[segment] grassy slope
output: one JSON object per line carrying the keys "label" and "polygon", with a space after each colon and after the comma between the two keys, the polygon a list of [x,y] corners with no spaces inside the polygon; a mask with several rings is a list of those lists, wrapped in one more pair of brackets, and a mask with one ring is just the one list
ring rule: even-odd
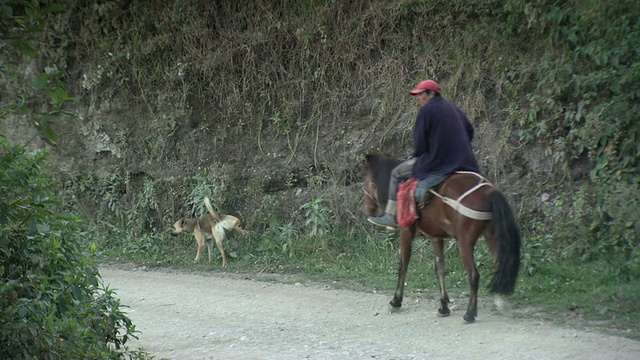
{"label": "grassy slope", "polygon": [[[525,266],[513,301],[518,309],[535,309],[535,316],[592,322],[638,338],[638,279],[619,275],[619,259],[591,254],[588,262],[580,261],[581,254],[561,251],[575,240],[558,226],[540,226],[558,218],[562,211],[540,209],[536,196],[545,191],[560,196],[557,184],[572,184],[556,171],[541,186],[539,170],[523,163],[549,159],[542,156],[527,158],[540,149],[556,153],[553,130],[540,125],[559,116],[543,105],[536,118],[528,111],[550,97],[538,83],[563,74],[548,72],[569,52],[569,43],[551,40],[560,21],[542,16],[546,6],[527,8],[517,0],[504,7],[488,1],[399,1],[394,3],[365,1],[316,3],[292,2],[283,7],[264,0],[249,6],[201,2],[198,9],[180,2],[139,7],[112,2],[70,11],[70,56],[85,62],[69,68],[71,77],[83,86],[97,100],[107,92],[145,102],[153,114],[163,112],[169,103],[175,118],[155,116],[139,125],[129,153],[123,154],[121,167],[129,172],[135,164],[150,162],[169,167],[183,158],[171,158],[172,140],[180,136],[180,121],[190,121],[192,136],[215,137],[232,149],[239,144],[233,134],[248,132],[260,151],[269,152],[270,141],[289,145],[286,158],[273,160],[272,168],[283,168],[302,159],[320,160],[326,168],[314,167],[304,180],[307,186],[286,185],[277,194],[262,192],[265,183],[242,183],[243,189],[231,189],[238,197],[227,201],[229,206],[242,202],[251,234],[247,238],[230,237],[233,269],[242,272],[274,272],[295,273],[324,281],[339,280],[363,289],[374,288],[390,292],[396,281],[396,237],[366,227],[358,215],[359,173],[346,188],[341,166],[345,160],[356,162],[358,152],[346,142],[363,142],[363,149],[381,148],[400,157],[411,142],[407,127],[397,125],[404,116],[411,118],[414,106],[405,94],[407,86],[427,77],[436,78],[447,91],[447,96],[462,104],[485,137],[479,144],[482,166],[506,189],[524,194],[513,198],[525,237]],[[82,192],[82,202],[91,203],[95,241],[112,257],[162,266],[191,267],[193,241],[190,237],[171,238],[161,229],[182,212],[175,210],[175,198],[193,200],[193,190],[212,178],[199,178],[195,167],[186,171],[193,181],[179,186],[157,183],[131,184],[126,176],[112,178],[112,183],[91,183],[94,192]],[[429,243],[417,242],[409,275],[409,290],[437,291]],[[448,250],[449,285],[453,291],[466,291],[467,285],[454,245]],[[299,206],[322,197],[333,211],[295,220],[289,214],[302,212]],[[322,250],[304,219],[322,219],[328,248]],[[492,268],[483,244],[476,251],[484,280],[488,279]],[[211,150],[224,163],[237,152],[221,147]],[[131,186],[129,193],[108,192],[113,182]],[[347,148],[339,155],[306,145],[319,143],[320,149],[331,149],[342,144]],[[243,119],[244,124],[228,128],[217,119]],[[194,107],[217,116],[195,120]],[[581,2],[580,13],[587,14],[597,2]],[[553,244],[546,243],[540,231],[551,231]],[[106,207],[105,195],[119,199]],[[381,138],[357,137],[376,132]],[[530,141],[517,151],[520,140]],[[109,76],[95,70],[99,64]]]}

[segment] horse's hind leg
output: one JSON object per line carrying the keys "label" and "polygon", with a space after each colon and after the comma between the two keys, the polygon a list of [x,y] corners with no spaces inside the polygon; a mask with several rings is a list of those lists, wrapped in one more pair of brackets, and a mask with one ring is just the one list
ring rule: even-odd
{"label": "horse's hind leg", "polygon": [[442,238],[434,238],[432,241],[435,257],[435,268],[439,284],[440,290],[440,307],[438,310],[439,314],[443,316],[448,316],[450,313],[450,309],[447,307],[450,301],[445,287],[445,276],[444,253],[444,242]]}
{"label": "horse's hind leg", "polygon": [[[498,245],[496,237],[495,230],[493,223],[489,223],[489,225],[483,234],[486,243],[492,255],[493,260],[495,265],[497,265],[498,257]],[[507,308],[507,302],[501,294],[494,294],[494,304],[497,310],[502,311]]]}
{"label": "horse's hind leg", "polygon": [[468,275],[468,279],[470,286],[470,296],[467,311],[463,318],[466,322],[470,323],[474,322],[477,315],[477,297],[480,277],[476,267],[473,254],[473,249],[477,238],[463,237],[456,239],[458,245],[463,263]]}
{"label": "horse's hind leg", "polygon": [[403,298],[403,294],[407,271],[411,256],[412,248],[412,242],[415,236],[416,230],[415,225],[410,228],[402,228],[400,232],[400,260],[397,284],[393,299],[390,301],[390,305],[395,308],[401,307]]}

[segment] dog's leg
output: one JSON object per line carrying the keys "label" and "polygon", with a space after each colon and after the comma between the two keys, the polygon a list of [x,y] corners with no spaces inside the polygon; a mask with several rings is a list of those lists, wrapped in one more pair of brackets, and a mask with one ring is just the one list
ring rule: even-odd
{"label": "dog's leg", "polygon": [[239,226],[237,224],[237,226],[233,228],[241,234],[241,235],[245,235],[246,233],[246,231]]}
{"label": "dog's leg", "polygon": [[222,243],[222,241],[224,238],[225,233],[223,228],[219,227],[216,226],[213,230],[213,235],[217,246],[222,256],[223,262],[223,267],[227,268],[227,262],[226,255],[223,248]]}
{"label": "dog's leg", "polygon": [[195,258],[194,263],[198,262],[201,257],[202,251],[204,250],[205,244],[205,235],[198,231],[194,231],[194,235],[196,238],[198,244],[197,253]]}
{"label": "dog's leg", "polygon": [[210,264],[212,260],[212,250],[213,244],[212,240],[207,240],[206,242],[208,253],[208,258]]}

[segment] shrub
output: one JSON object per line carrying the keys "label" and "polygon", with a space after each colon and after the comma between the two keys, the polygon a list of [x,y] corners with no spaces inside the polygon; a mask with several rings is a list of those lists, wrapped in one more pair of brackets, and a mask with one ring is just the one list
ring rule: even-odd
{"label": "shrub", "polygon": [[600,259],[616,259],[610,263],[616,276],[623,281],[639,279],[638,254],[640,247],[640,241],[637,235],[640,231],[640,192],[637,185],[613,181],[603,181],[586,184],[577,188],[571,193],[567,192],[552,200],[535,204],[531,208],[532,217],[540,220],[527,224],[530,231],[524,253],[525,267],[531,273],[549,263],[573,258],[582,261],[594,261]]}
{"label": "shrub", "polygon": [[29,71],[19,68],[35,57],[37,40],[48,14],[61,9],[62,5],[40,8],[40,2],[16,1],[9,0],[0,3],[0,121],[4,121],[9,117],[26,123],[36,134],[24,145],[10,145],[5,136],[0,133],[0,264],[0,358],[77,359],[101,359],[146,356],[142,351],[129,352],[125,345],[135,332],[135,327],[122,311],[120,302],[101,284],[97,267],[79,239],[84,238],[81,222],[76,217],[62,213],[50,189],[57,186],[45,173],[43,169],[49,156],[47,151],[26,152],[26,146],[38,136],[53,146],[58,138],[51,128],[51,119],[69,113],[62,108],[66,102],[73,100],[65,91],[61,73],[56,67],[45,67],[43,72]]}
{"label": "shrub", "polygon": [[48,189],[54,185],[52,180],[43,174],[42,167],[47,158],[47,152],[26,153],[24,148],[17,146],[11,147],[6,144],[5,138],[0,136],[0,233],[0,261],[3,265],[0,283],[0,358],[118,358],[124,353],[127,341],[135,334],[135,327],[124,314],[119,300],[100,283],[98,269],[88,253],[84,252],[79,239],[83,236],[81,224],[76,217],[57,213],[58,205]]}

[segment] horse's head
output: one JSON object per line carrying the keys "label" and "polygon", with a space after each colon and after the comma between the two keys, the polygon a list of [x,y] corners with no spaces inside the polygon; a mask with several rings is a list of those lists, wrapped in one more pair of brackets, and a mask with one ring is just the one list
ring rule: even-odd
{"label": "horse's head", "polygon": [[377,189],[376,185],[374,182],[372,176],[368,168],[365,178],[363,186],[364,195],[363,204],[363,210],[366,215],[371,216],[375,216],[379,214],[381,207],[378,200]]}
{"label": "horse's head", "polygon": [[363,188],[364,192],[363,207],[365,214],[372,216],[380,215],[387,203],[388,195],[389,180],[391,171],[400,161],[386,156],[374,154],[369,154],[365,156],[365,178]]}

